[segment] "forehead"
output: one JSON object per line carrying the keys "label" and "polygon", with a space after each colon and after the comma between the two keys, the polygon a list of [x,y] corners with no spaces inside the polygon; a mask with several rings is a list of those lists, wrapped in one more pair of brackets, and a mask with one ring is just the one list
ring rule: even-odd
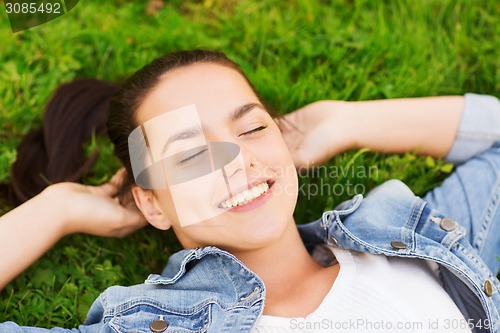
{"label": "forehead", "polygon": [[216,64],[201,63],[174,70],[166,74],[142,102],[137,113],[136,119],[138,123],[142,123],[163,113],[189,105],[195,104],[202,121],[205,116],[215,117],[227,113],[244,104],[254,102],[259,104],[259,100],[243,76],[232,68]]}

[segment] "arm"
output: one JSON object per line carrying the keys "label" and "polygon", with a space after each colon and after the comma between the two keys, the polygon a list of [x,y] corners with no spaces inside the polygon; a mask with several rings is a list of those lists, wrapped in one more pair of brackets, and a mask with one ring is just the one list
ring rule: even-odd
{"label": "arm", "polygon": [[[499,105],[494,97],[469,94],[465,98],[461,96],[414,98],[359,102],[321,101],[310,104],[285,116],[284,126],[284,137],[288,144],[297,166],[302,166],[322,163],[342,151],[354,148],[365,148],[388,153],[400,153],[411,150],[417,149],[420,154],[442,157],[447,155],[454,148],[464,151],[463,145],[457,146],[457,133],[463,137],[472,132],[466,128],[474,122],[472,131],[488,132],[484,127],[500,128],[500,112],[495,112],[495,107],[487,104]],[[479,152],[480,147],[469,148],[469,155]],[[463,162],[466,158],[455,158],[456,152],[452,159],[456,162]],[[491,144],[494,140],[483,140],[482,145]],[[496,133],[496,140],[500,139],[500,133]]]}
{"label": "arm", "polygon": [[342,114],[346,119],[347,129],[352,133],[350,146],[354,148],[361,148],[366,147],[376,151],[391,153],[401,153],[418,148],[420,154],[441,157],[446,155],[454,141],[462,114],[464,97],[458,96],[452,97],[435,97],[386,100],[361,102],[351,102],[346,104],[346,111]]}
{"label": "arm", "polygon": [[136,209],[129,207],[124,207],[113,197],[118,191],[123,174],[117,174],[111,181],[103,185],[95,187],[72,183],[61,183],[50,186],[37,196],[6,214],[0,217],[0,290],[48,250],[60,239],[66,235],[79,232],[102,236],[122,237],[146,224],[142,216]]}
{"label": "arm", "polygon": [[4,288],[6,284],[19,274],[56,243],[63,235],[64,216],[62,210],[52,207],[53,202],[57,202],[57,198],[54,198],[54,191],[46,190],[45,191],[0,218],[0,253],[2,253],[0,263],[0,289]]}

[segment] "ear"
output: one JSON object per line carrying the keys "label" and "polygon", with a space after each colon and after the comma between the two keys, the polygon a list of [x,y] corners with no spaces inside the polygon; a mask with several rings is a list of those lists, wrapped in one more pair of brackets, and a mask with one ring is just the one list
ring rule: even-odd
{"label": "ear", "polygon": [[136,205],[141,212],[149,223],[158,229],[165,230],[169,229],[172,225],[166,214],[163,211],[157,199],[154,195],[153,191],[149,190],[145,190],[137,186],[132,186],[131,191],[135,201]]}

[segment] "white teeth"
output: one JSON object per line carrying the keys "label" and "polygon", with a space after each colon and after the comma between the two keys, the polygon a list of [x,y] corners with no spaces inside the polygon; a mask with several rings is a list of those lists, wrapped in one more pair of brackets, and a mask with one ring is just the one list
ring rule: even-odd
{"label": "white teeth", "polygon": [[261,187],[256,186],[251,189],[251,195],[252,193],[253,197],[255,197],[259,196],[262,192],[260,188]]}
{"label": "white teeth", "polygon": [[237,206],[241,206],[255,199],[265,193],[269,188],[268,183],[264,182],[255,186],[248,190],[245,190],[237,194],[222,202],[218,207],[225,208],[231,208]]}
{"label": "white teeth", "polygon": [[242,193],[244,197],[247,201],[251,200],[255,197],[254,196],[250,191],[246,190],[243,192]]}

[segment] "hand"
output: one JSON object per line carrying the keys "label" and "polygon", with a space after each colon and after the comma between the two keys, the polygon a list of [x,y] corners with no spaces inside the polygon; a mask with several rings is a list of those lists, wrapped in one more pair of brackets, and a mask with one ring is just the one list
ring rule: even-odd
{"label": "hand", "polygon": [[343,120],[344,109],[347,102],[337,101],[320,101],[305,106],[284,116],[284,120],[278,121],[285,141],[289,149],[296,167],[308,167],[320,164],[330,159],[335,155],[350,148],[352,144],[349,138],[350,137],[347,125]]}
{"label": "hand", "polygon": [[121,169],[110,181],[100,186],[89,186],[73,183],[60,183],[50,186],[38,195],[0,217],[0,253],[2,253],[0,263],[0,290],[10,281],[35,261],[58,241],[63,236],[74,233],[84,233],[101,236],[122,237],[146,225],[145,220],[131,199],[121,204],[116,196],[126,175]]}
{"label": "hand", "polygon": [[90,186],[74,183],[60,183],[49,186],[44,192],[45,195],[51,198],[50,202],[54,203],[56,209],[60,209],[64,212],[62,220],[63,222],[62,230],[63,234],[80,233],[90,234],[100,236],[123,237],[145,226],[147,223],[141,213],[136,207],[131,195],[126,198],[126,202],[120,203],[117,195],[125,177],[125,170],[121,169],[105,184],[98,186]]}

